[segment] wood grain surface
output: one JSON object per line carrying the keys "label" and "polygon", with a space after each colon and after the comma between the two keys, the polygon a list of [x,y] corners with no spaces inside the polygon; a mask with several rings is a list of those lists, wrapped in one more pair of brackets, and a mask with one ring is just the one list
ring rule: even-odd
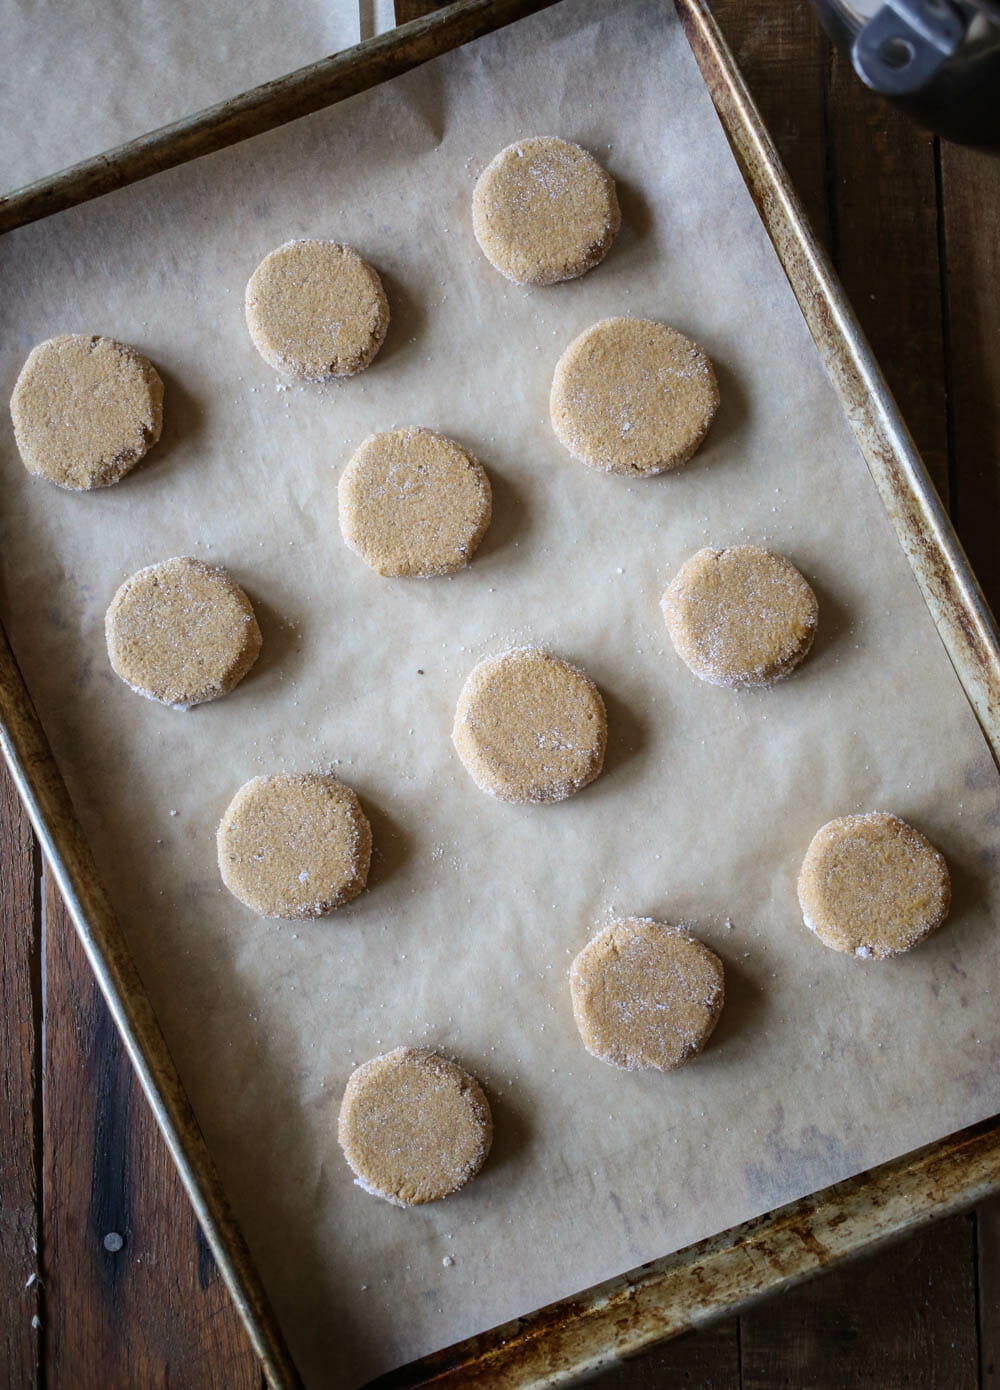
{"label": "wood grain surface", "polygon": [[3,1079],[0,1099],[0,1365],[5,1366],[10,1386],[34,1385],[39,1377],[42,1288],[39,1280],[40,1256],[42,1089],[40,1071],[41,1024],[40,909],[36,854],[30,825],[4,766],[0,763],[0,926],[4,935],[0,965],[0,1033]]}
{"label": "wood grain surface", "polygon": [[[260,1388],[261,1376],[125,1059],[56,891],[43,877],[36,847],[5,772],[0,768],[0,912],[3,934],[0,1009],[5,1058],[0,1123],[0,1384],[65,1390]],[[747,5],[744,0],[716,0],[713,6],[814,225],[830,252],[995,611],[1000,604],[1000,158],[942,143],[909,123],[860,86],[828,44],[804,0]],[[607,1390],[706,1385],[718,1390],[858,1386],[965,1389],[1000,1385],[1000,1206],[941,1222],[904,1243],[646,1355],[590,1383]],[[401,22],[435,7],[420,0],[396,0]]]}
{"label": "wood grain surface", "polygon": [[45,1014],[42,1243],[46,1299],[44,1330],[46,1385],[72,1387],[183,1387],[189,1390],[223,1384],[230,1390],[260,1390],[263,1379],[131,1067],[54,882],[47,873],[43,878]]}

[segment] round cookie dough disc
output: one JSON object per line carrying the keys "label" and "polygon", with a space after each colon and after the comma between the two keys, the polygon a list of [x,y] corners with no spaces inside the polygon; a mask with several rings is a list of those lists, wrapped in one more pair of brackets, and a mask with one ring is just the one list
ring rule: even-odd
{"label": "round cookie dough disc", "polygon": [[246,321],[255,346],[274,369],[313,381],[354,375],[369,365],[385,339],[389,321],[389,305],[378,273],[353,248],[326,240],[293,240],[272,251],[255,270],[247,286],[245,301]]}
{"label": "round cookie dough disc", "polygon": [[724,971],[719,957],[683,929],[640,918],[627,918],[614,922],[590,941],[572,962],[570,981],[575,1020],[587,1051],[604,1062],[628,1070],[673,1070],[702,1049],[716,1024],[724,1002]]}
{"label": "round cookie dough disc", "polygon": [[598,777],[603,764],[607,732],[605,705],[595,685],[581,670],[535,647],[520,647],[481,661],[469,675],[458,701],[452,738],[465,767],[480,788],[502,800],[517,803],[562,801]]}
{"label": "round cookie dough disc", "polygon": [[354,791],[326,773],[260,775],[242,786],[228,807],[217,831],[218,862],[224,884],[240,901],[263,917],[289,919],[321,918],[356,897],[366,886],[371,854],[371,828]]}
{"label": "round cookie dough disc", "polygon": [[712,684],[733,687],[771,685],[790,673],[803,660],[813,644],[818,616],[816,594],[796,568],[785,558],[753,544],[719,549],[703,548],[686,561],[662,596],[661,605],[669,635],[677,652],[695,675]]}
{"label": "round cookie dough disc", "polygon": [[428,1050],[401,1047],[358,1066],[349,1079],[339,1113],[338,1140],[362,1189],[400,1207],[429,1203],[454,1193],[479,1173],[492,1143],[493,1125],[489,1106],[479,1082],[456,1064]]}
{"label": "round cookie dough disc", "polygon": [[353,456],[339,482],[339,521],[345,541],[380,575],[427,577],[452,573],[466,566],[489,525],[492,506],[490,486],[485,472],[476,459],[455,442],[426,428],[405,428],[368,437]]}
{"label": "round cookie dough disc", "polygon": [[882,959],[910,950],[944,922],[951,902],[950,875],[942,854],[919,832],[892,813],[874,812],[847,816],[830,821],[817,832],[807,851],[798,880],[798,896],[805,923],[827,947],[865,959]]}
{"label": "round cookie dough disc", "polygon": [[677,467],[690,460],[707,434],[719,404],[719,394],[713,367],[707,355],[687,337],[662,323],[631,317],[613,317],[597,322],[571,342],[557,363],[550,395],[550,413],[555,434],[574,457],[598,471],[637,476],[657,474]]}
{"label": "round cookie dough disc", "polygon": [[218,698],[235,687],[249,671],[261,650],[261,634],[249,599],[225,571],[189,557],[177,557],[139,570],[121,585],[106,613],[105,630],[109,655],[114,672],[136,692],[173,707],[182,709]]}
{"label": "round cookie dough disc", "polygon": [[555,137],[534,137],[508,146],[491,161],[478,180],[473,194],[473,227],[479,245],[493,266],[509,279],[523,284],[546,285],[575,278],[601,263],[620,229],[621,217],[613,179],[589,153],[577,145]]}
{"label": "round cookie dough disc", "polygon": [[17,445],[27,470],[71,490],[88,490],[117,483],[161,437],[163,384],[153,365],[133,348],[109,338],[84,335],[64,335],[43,342],[32,350],[18,377],[11,400],[11,412]]}

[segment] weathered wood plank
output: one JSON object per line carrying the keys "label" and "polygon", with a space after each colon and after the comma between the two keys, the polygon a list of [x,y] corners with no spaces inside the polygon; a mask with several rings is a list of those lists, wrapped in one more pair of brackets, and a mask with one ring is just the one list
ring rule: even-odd
{"label": "weathered wood plank", "polygon": [[828,91],[830,248],[843,284],[943,500],[948,503],[949,468],[935,139],[863,86],[856,78],[847,59],[838,51],[831,62]]}
{"label": "weathered wood plank", "polygon": [[50,1390],[103,1390],[110,1386],[184,1386],[186,1390],[206,1390],[224,1383],[228,1390],[260,1390],[263,1379],[245,1333],[198,1232],[195,1218],[133,1073],[51,876],[44,876],[46,996],[44,1151],[44,1246],[50,1275],[46,1290],[45,1346],[46,1382]]}
{"label": "weathered wood plank", "polygon": [[39,908],[33,860],[34,842],[30,826],[4,765],[0,761],[0,928],[3,934],[0,958],[0,1057],[4,1058],[0,1094],[0,1371],[10,1386],[29,1387],[40,1384],[38,1320],[42,1309],[39,1279],[39,1165],[41,1132],[40,1055],[41,998]]}
{"label": "weathered wood plank", "polygon": [[812,1390],[852,1390],[862,1385],[913,1390],[977,1390],[978,1380],[972,1216],[960,1215],[933,1226],[901,1244],[827,1274],[744,1315],[741,1321],[742,1390],[775,1390],[779,1387],[808,1387]]}
{"label": "weathered wood plank", "polygon": [[809,3],[758,6],[745,4],[745,0],[712,0],[712,10],[757,104],[815,232],[824,242],[828,237],[826,184],[827,120],[825,79],[830,59],[830,46]]}
{"label": "weathered wood plank", "polygon": [[995,613],[1000,611],[1000,546],[996,543],[1000,521],[1000,161],[992,154],[941,144],[941,179],[945,260],[945,292],[951,361],[949,377],[955,497],[954,516],[965,548]]}
{"label": "weathered wood plank", "polygon": [[995,1390],[1000,1384],[1000,1198],[977,1209],[975,1215],[977,1226],[977,1274],[979,1307],[979,1362],[981,1390]]}
{"label": "weathered wood plank", "polygon": [[734,1317],[695,1333],[691,1333],[653,1349],[639,1357],[587,1380],[585,1390],[664,1390],[668,1387],[699,1386],[717,1390],[740,1390],[739,1353],[739,1319]]}

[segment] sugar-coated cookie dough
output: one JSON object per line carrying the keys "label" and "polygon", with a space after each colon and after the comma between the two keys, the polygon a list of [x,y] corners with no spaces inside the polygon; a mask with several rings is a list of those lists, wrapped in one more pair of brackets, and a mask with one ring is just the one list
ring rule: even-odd
{"label": "sugar-coated cookie dough", "polygon": [[366,886],[372,843],[370,825],[353,790],[326,773],[259,775],[240,787],[226,811],[217,832],[218,863],[225,886],[245,905],[267,918],[304,919],[322,917],[356,897]]}
{"label": "sugar-coated cookie dough", "polygon": [[493,507],[488,477],[479,462],[456,442],[427,428],[410,427],[373,435],[364,441],[351,459],[339,482],[339,521],[345,541],[381,576],[427,577],[450,574],[467,565],[487,529]]}
{"label": "sugar-coated cookie dough", "polygon": [[571,342],[556,365],[550,397],[552,427],[562,443],[578,460],[599,471],[636,476],[657,474],[681,466],[692,457],[708,433],[720,400],[715,374],[709,358],[695,343],[663,323],[632,317],[613,317],[597,322]]}
{"label": "sugar-coated cookie dough", "polygon": [[510,145],[497,154],[478,179],[473,196],[473,227],[479,245],[493,266],[511,281],[532,285],[547,285],[578,277],[603,261],[619,230],[621,219],[614,180],[592,155],[577,145],[555,137],[533,137]]}
{"label": "sugar-coated cookie dough", "polygon": [[431,1202],[452,1194],[476,1176],[485,1161],[492,1143],[493,1125],[489,1106],[479,1082],[456,1064],[428,1050],[401,1047],[358,1066],[349,1079],[339,1113],[338,1140],[361,1188],[395,1205],[405,1207]]}
{"label": "sugar-coated cookie dough", "polygon": [[635,917],[616,920],[588,943],[572,962],[570,979],[574,1018],[587,1051],[604,1062],[628,1070],[657,1069],[665,1072],[676,1068],[702,1049],[718,1021],[724,1002],[724,969],[718,957],[683,928]]}
{"label": "sugar-coated cookie dough", "polygon": [[719,549],[703,548],[687,560],[663,594],[660,605],[674,648],[693,673],[708,683],[725,686],[769,686],[788,675],[805,657],[813,644],[818,620],[818,604],[813,589],[789,560],[754,544]]}
{"label": "sugar-coated cookie dough", "polygon": [[163,383],[152,364],[134,348],[106,337],[86,335],[62,335],[37,345],[29,355],[17,379],[11,401],[11,413],[17,445],[27,470],[70,490],[89,490],[117,483],[159,439],[162,426]]}
{"label": "sugar-coated cookie dough", "polygon": [[910,950],[942,924],[948,913],[951,897],[950,876],[944,857],[922,834],[891,812],[872,812],[833,819],[819,830],[809,845],[798,880],[798,895],[805,925],[828,947],[866,959],[883,959]]}
{"label": "sugar-coated cookie dough", "polygon": [[460,695],[451,736],[467,771],[481,789],[506,802],[559,802],[591,783],[602,770],[607,736],[606,710],[598,689],[580,669],[538,648],[524,645],[481,661],[471,672]]}
{"label": "sugar-coated cookie dough", "polygon": [[369,365],[383,343],[389,325],[389,305],[378,273],[351,247],[324,239],[292,240],[268,254],[250,277],[245,296],[245,317],[253,342],[263,357],[276,370],[314,381],[354,375]]}
{"label": "sugar-coated cookie dough", "polygon": [[111,665],[118,676],[139,694],[179,709],[213,700],[233,689],[250,670],[261,650],[261,635],[249,598],[224,570],[190,557],[177,557],[140,569],[120,586],[105,615],[105,634]]}

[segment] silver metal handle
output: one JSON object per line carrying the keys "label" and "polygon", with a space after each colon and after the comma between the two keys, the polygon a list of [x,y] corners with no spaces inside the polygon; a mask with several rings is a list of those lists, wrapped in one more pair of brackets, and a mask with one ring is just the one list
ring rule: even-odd
{"label": "silver metal handle", "polygon": [[947,61],[956,53],[966,35],[966,19],[950,0],[888,0],[858,33],[852,46],[852,58],[855,71],[868,86],[881,93],[894,96],[911,95],[923,89]]}

